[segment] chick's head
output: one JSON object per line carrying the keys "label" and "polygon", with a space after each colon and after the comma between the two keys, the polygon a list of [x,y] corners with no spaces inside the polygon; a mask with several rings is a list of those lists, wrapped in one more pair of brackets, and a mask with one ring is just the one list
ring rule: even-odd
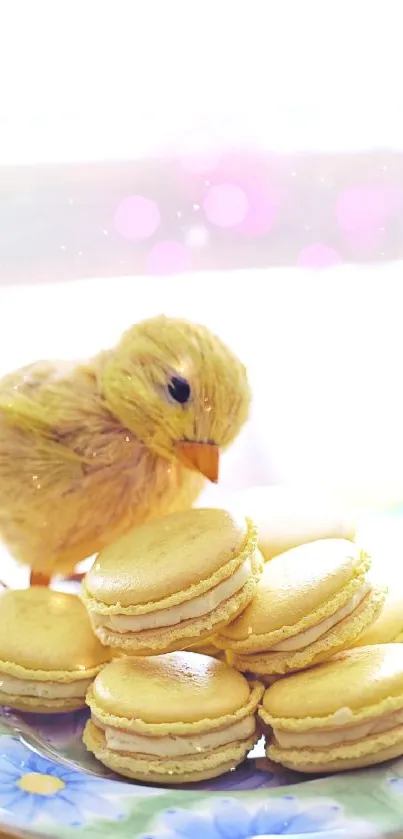
{"label": "chick's head", "polygon": [[128,330],[112,353],[103,371],[102,389],[109,408],[130,431],[155,453],[168,459],[178,458],[191,468],[196,469],[214,481],[218,479],[218,452],[233,441],[247,418],[250,402],[250,391],[245,367],[221,340],[205,327],[182,320],[160,316],[135,325]]}

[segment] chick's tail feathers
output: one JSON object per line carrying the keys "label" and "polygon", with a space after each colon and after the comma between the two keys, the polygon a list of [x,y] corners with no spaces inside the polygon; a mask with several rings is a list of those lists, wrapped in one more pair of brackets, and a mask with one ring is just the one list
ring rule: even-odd
{"label": "chick's tail feathers", "polygon": [[[64,427],[60,420],[60,393],[68,389],[68,378],[65,383],[62,377],[72,365],[55,365],[45,362],[38,362],[8,375],[0,381],[0,537],[14,558],[33,569],[33,573],[49,576],[55,571],[72,571],[77,561],[75,556],[63,557],[64,546],[71,531],[71,523],[64,514],[66,497],[79,485],[85,470],[91,462],[86,454],[77,450],[69,432],[73,417],[68,415]],[[61,565],[56,559],[61,554]],[[55,507],[59,508],[54,518]]]}

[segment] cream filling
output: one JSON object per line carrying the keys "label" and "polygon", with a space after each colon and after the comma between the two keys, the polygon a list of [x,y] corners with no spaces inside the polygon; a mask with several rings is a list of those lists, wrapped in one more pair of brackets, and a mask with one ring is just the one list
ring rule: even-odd
{"label": "cream filling", "polygon": [[96,615],[97,624],[122,634],[154,629],[176,625],[183,621],[200,617],[210,613],[241,589],[250,577],[252,572],[251,563],[251,558],[248,558],[232,576],[220,583],[209,591],[193,599],[166,609],[162,609],[141,615],[112,615],[106,616]]}
{"label": "cream filling", "polygon": [[124,752],[132,754],[142,754],[159,757],[177,757],[191,755],[198,753],[208,752],[236,741],[246,740],[255,733],[256,725],[254,717],[251,716],[238,721],[223,729],[193,736],[183,736],[173,735],[150,737],[131,732],[127,732],[100,724],[95,717],[91,717],[94,724],[103,729],[107,747],[113,751]]}
{"label": "cream filling", "polygon": [[274,735],[279,746],[283,748],[318,748],[345,744],[361,740],[369,736],[383,733],[403,724],[403,708],[398,711],[352,726],[331,730],[321,731],[317,729],[309,732],[291,732],[274,729]]}
{"label": "cream filling", "polygon": [[80,698],[84,699],[88,688],[91,683],[92,679],[81,679],[66,683],[62,683],[47,681],[46,682],[21,679],[6,674],[0,673],[0,692],[11,696],[15,696],[54,699],[64,698],[69,699]]}
{"label": "cream filling", "polygon": [[305,648],[317,640],[324,635],[339,622],[353,613],[360,604],[371,589],[370,583],[366,580],[361,588],[357,591],[345,605],[333,614],[316,625],[270,647],[270,652],[285,651],[297,651]]}

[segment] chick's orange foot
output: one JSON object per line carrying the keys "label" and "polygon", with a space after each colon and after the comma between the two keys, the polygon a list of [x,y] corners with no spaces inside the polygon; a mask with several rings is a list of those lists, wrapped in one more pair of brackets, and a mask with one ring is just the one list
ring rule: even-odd
{"label": "chick's orange foot", "polygon": [[31,587],[35,586],[39,586],[46,587],[50,585],[51,579],[48,575],[42,573],[37,571],[30,571],[30,577],[29,582]]}
{"label": "chick's orange foot", "polygon": [[[31,571],[29,579],[29,587],[49,587],[53,579],[47,575],[40,572],[35,571]],[[79,573],[74,573],[63,578],[63,582],[81,583],[85,576],[84,572]],[[5,585],[2,582],[1,585]]]}

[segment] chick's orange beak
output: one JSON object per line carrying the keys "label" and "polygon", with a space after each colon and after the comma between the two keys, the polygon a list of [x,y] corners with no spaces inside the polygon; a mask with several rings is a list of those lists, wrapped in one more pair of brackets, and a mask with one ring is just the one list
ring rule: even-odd
{"label": "chick's orange beak", "polygon": [[217,483],[219,472],[219,448],[215,444],[187,441],[181,441],[175,444],[175,453],[187,467],[195,470],[201,473],[212,482]]}

